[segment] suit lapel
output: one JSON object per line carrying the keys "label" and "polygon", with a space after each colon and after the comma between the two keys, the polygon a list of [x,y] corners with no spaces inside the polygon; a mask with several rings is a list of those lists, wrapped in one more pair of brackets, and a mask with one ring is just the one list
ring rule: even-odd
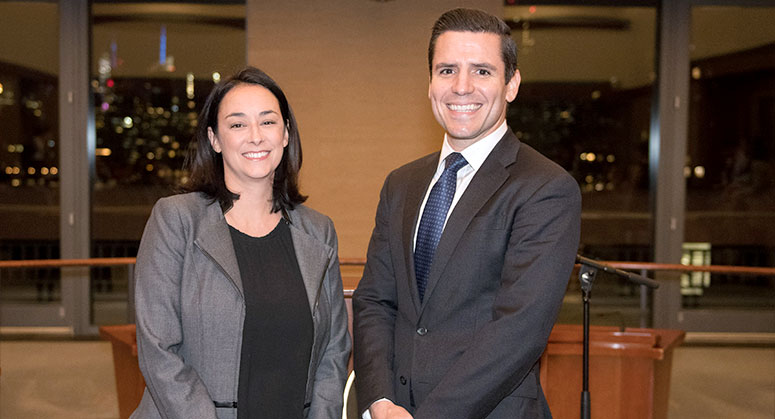
{"label": "suit lapel", "polygon": [[408,286],[412,293],[412,298],[418,313],[421,305],[418,292],[413,259],[413,247],[415,228],[419,220],[419,210],[426,192],[436,170],[438,164],[439,152],[427,157],[424,163],[411,178],[417,180],[409,183],[407,187],[406,196],[404,201],[402,229],[402,243],[404,247],[406,277],[409,282]]}
{"label": "suit lapel", "polygon": [[314,318],[315,312],[315,306],[330,258],[336,256],[332,254],[333,249],[306,232],[303,227],[303,222],[295,211],[290,211],[289,213],[291,235],[298,264],[307,294],[310,311]]}
{"label": "suit lapel", "polygon": [[473,219],[485,204],[498,190],[505,183],[509,176],[506,167],[515,162],[519,143],[510,131],[508,131],[491,152],[483,164],[476,173],[450,215],[439,242],[428,276],[428,282],[424,302],[429,301],[436,285],[443,279],[441,277],[461,238]]}
{"label": "suit lapel", "polygon": [[208,206],[206,215],[206,219],[202,221],[202,228],[198,236],[195,240],[195,245],[208,255],[222,270],[244,298],[244,294],[241,279],[239,268],[229,228],[226,222],[219,204],[216,201]]}

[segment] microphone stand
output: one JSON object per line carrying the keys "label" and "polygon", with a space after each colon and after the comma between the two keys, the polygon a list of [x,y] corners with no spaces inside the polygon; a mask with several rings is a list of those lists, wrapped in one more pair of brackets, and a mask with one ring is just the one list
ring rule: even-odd
{"label": "microphone stand", "polygon": [[580,264],[579,277],[582,292],[583,306],[583,358],[581,406],[581,419],[591,419],[591,400],[589,390],[589,321],[590,313],[589,311],[592,286],[598,270],[613,274],[624,278],[630,281],[653,288],[658,288],[659,284],[654,280],[632,273],[621,270],[595,261],[577,254],[576,262]]}

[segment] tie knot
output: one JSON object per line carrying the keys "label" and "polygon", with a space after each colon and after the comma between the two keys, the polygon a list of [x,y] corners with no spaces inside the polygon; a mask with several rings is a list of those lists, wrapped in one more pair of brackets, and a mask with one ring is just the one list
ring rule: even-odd
{"label": "tie knot", "polygon": [[445,171],[450,171],[456,174],[456,172],[468,163],[461,153],[455,152],[447,156],[445,160],[446,168],[445,166]]}

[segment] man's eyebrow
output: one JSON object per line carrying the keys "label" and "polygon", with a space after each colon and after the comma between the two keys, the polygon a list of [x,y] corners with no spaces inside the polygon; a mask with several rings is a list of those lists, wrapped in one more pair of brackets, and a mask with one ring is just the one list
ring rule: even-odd
{"label": "man's eyebrow", "polygon": [[457,64],[453,63],[449,63],[439,62],[441,63],[437,63],[434,67],[434,69],[449,68],[457,68],[458,66]]}
{"label": "man's eyebrow", "polygon": [[489,63],[473,63],[472,66],[478,68],[484,68],[492,71],[496,71],[497,69],[497,67],[496,66]]}

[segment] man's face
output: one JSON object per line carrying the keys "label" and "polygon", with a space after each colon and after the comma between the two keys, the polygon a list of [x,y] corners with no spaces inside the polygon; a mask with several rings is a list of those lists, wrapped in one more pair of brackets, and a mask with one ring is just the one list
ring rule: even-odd
{"label": "man's face", "polygon": [[500,38],[497,34],[449,31],[441,34],[437,39],[432,64],[429,92],[433,112],[438,122],[446,131],[450,145],[456,150],[461,150],[493,132],[505,119],[507,103],[512,101],[517,95],[520,79],[518,70],[509,82],[505,83],[505,65],[502,59]]}

